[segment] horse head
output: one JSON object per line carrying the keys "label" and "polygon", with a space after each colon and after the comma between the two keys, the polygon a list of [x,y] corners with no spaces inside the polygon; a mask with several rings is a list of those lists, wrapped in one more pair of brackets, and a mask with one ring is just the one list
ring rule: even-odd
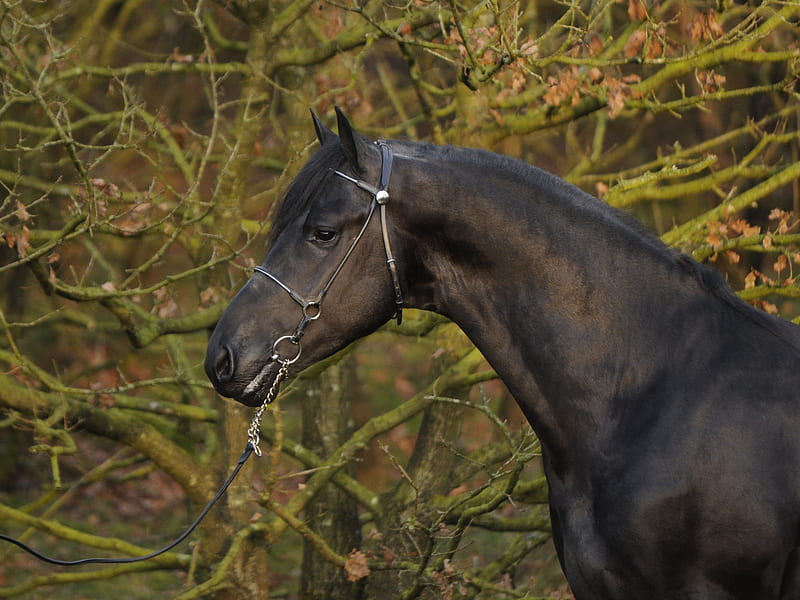
{"label": "horse head", "polygon": [[260,405],[282,364],[294,374],[330,355],[381,326],[395,313],[399,319],[402,307],[401,287],[389,241],[391,235],[386,213],[389,197],[386,189],[393,161],[390,147],[377,145],[356,133],[342,112],[337,109],[338,136],[313,116],[320,147],[290,185],[272,224],[270,251],[247,283],[242,287],[220,319],[210,339],[205,360],[206,373],[219,393],[251,406]]}

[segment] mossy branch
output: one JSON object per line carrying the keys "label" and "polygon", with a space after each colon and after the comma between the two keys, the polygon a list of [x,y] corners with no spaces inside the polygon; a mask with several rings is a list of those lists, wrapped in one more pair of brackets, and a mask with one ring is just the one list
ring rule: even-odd
{"label": "mossy branch", "polygon": [[96,435],[118,441],[145,454],[179,483],[193,500],[204,504],[212,494],[216,485],[208,473],[204,472],[188,452],[158,432],[154,427],[122,410],[115,408],[99,410],[84,401],[75,400],[58,393],[47,393],[21,385],[8,375],[0,375],[0,404],[24,414],[49,414],[65,404],[65,426],[79,427]]}
{"label": "mossy branch", "polygon": [[704,230],[709,222],[717,221],[763,199],[782,187],[800,178],[800,163],[793,163],[779,171],[764,181],[741,193],[727,200],[716,207],[676,227],[662,235],[661,239],[667,244],[673,246],[680,246],[692,243],[700,232]]}
{"label": "mossy branch", "polygon": [[30,576],[25,582],[0,588],[0,598],[10,598],[21,596],[39,588],[106,580],[122,575],[136,573],[179,568],[179,565],[163,565],[157,562],[142,562],[131,564],[80,572],[56,573]]}

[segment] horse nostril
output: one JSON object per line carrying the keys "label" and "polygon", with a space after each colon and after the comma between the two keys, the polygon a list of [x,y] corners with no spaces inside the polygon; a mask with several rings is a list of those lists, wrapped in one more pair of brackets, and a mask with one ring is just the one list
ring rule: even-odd
{"label": "horse nostril", "polygon": [[221,383],[226,383],[232,380],[235,372],[235,364],[233,354],[227,346],[223,345],[219,349],[213,363],[213,370],[216,380]]}

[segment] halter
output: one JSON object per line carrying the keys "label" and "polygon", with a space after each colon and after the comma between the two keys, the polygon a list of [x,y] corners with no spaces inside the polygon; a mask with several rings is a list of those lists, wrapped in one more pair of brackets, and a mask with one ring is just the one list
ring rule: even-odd
{"label": "halter", "polygon": [[[309,323],[320,317],[322,301],[364,234],[377,207],[379,207],[382,236],[387,266],[391,277],[394,290],[396,310],[395,315],[398,324],[402,323],[403,297],[395,262],[392,252],[389,239],[386,212],[386,207],[390,197],[387,190],[392,171],[393,155],[391,147],[384,141],[375,142],[381,153],[381,174],[378,188],[335,169],[333,173],[372,195],[372,200],[367,217],[358,233],[352,241],[342,259],[320,291],[316,296],[305,297],[260,266],[254,267],[254,271],[263,275],[279,286],[302,308],[302,318],[292,334],[278,337],[273,344],[271,360],[286,365],[294,363],[300,356],[302,349],[300,341]],[[288,358],[280,354],[279,347],[284,341],[296,346],[295,355]]]}

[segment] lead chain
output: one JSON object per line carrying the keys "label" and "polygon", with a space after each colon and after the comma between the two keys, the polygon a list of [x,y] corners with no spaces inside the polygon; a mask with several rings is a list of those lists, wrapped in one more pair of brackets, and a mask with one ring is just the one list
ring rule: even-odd
{"label": "lead chain", "polygon": [[280,384],[288,375],[288,361],[280,361],[281,366],[262,404],[255,413],[247,432],[248,437],[248,441],[256,455],[260,457],[262,453],[259,446],[260,438],[259,432],[264,411],[276,398],[279,390]]}

